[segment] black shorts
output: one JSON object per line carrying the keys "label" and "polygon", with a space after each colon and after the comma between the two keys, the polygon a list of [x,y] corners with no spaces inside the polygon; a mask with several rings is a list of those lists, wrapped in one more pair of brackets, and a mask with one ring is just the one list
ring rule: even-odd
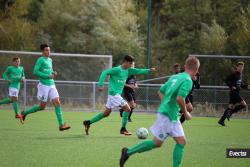
{"label": "black shorts", "polygon": [[127,99],[125,100],[129,102],[134,101],[134,103],[136,99],[135,96],[135,92],[130,92],[124,91],[124,98]]}
{"label": "black shorts", "polygon": [[185,101],[186,104],[191,103],[192,105],[193,101],[193,96],[190,94],[186,96]]}
{"label": "black shorts", "polygon": [[230,97],[229,104],[234,104],[239,103],[243,101],[243,98],[240,96],[239,91],[236,90],[230,91],[229,95],[230,93]]}

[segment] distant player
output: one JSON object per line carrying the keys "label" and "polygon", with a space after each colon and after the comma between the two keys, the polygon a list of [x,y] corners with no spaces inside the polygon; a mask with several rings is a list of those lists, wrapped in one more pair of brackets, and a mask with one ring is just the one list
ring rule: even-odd
{"label": "distant player", "polygon": [[111,110],[115,107],[121,106],[124,111],[123,113],[122,120],[122,126],[120,130],[120,134],[128,135],[132,135],[132,133],[128,131],[127,132],[126,125],[128,121],[129,112],[131,111],[130,107],[127,103],[121,96],[122,91],[124,87],[126,80],[130,74],[131,75],[147,74],[156,69],[152,68],[148,69],[143,69],[131,68],[135,59],[131,56],[127,55],[124,58],[122,65],[103,71],[99,79],[98,88],[99,91],[103,91],[105,87],[103,87],[106,76],[108,75],[110,76],[109,83],[108,93],[108,97],[106,105],[106,108],[104,112],[98,114],[89,120],[87,120],[83,121],[83,126],[84,124],[86,134],[88,135],[90,126],[92,124],[99,121],[104,118],[109,116],[109,114],[113,111]]}
{"label": "distant player", "polygon": [[154,137],[153,140],[147,140],[140,143],[129,148],[123,148],[121,154],[120,163],[120,167],[123,167],[128,158],[132,155],[136,153],[141,153],[162,146],[163,142],[169,137],[173,137],[176,143],[173,153],[173,167],[179,167],[183,156],[184,149],[185,143],[186,145],[186,140],[182,126],[178,118],[180,107],[187,121],[191,119],[191,114],[187,110],[185,103],[185,99],[188,94],[192,88],[192,81],[191,77],[196,75],[198,71],[200,65],[199,60],[195,57],[188,57],[185,63],[185,72],[175,75],[171,76],[167,82],[160,88],[159,92],[159,96],[161,100],[160,108],[159,106],[158,110],[157,119],[154,124],[151,128],[151,131]]}
{"label": "distant player", "polygon": [[[131,118],[134,108],[136,108],[136,104],[135,89],[139,87],[138,86],[136,82],[136,77],[135,75],[131,75],[127,78],[125,86],[123,90],[123,95],[125,99],[128,103],[131,109],[130,114],[129,112],[128,122],[132,122]],[[124,112],[122,108],[120,110],[120,116],[122,117],[123,112]],[[134,68],[135,67],[135,63],[133,61],[132,68]]]}
{"label": "distant player", "polygon": [[230,91],[229,93],[230,97],[228,108],[224,111],[224,113],[218,122],[220,125],[225,126],[225,122],[224,122],[227,117],[228,121],[232,115],[232,114],[236,113],[241,110],[245,108],[246,108],[247,105],[244,99],[240,96],[240,92],[241,88],[248,89],[246,88],[250,89],[250,85],[243,84],[242,79],[242,73],[244,69],[244,62],[238,62],[236,68],[236,70],[227,77],[225,81],[226,85],[229,87]]}
{"label": "distant player", "polygon": [[25,80],[24,69],[21,65],[20,67],[20,58],[18,57],[16,57],[12,59],[13,65],[7,67],[7,68],[3,74],[3,78],[9,83],[9,97],[2,100],[0,100],[0,105],[12,103],[15,114],[15,118],[21,119],[20,120],[22,124],[22,119],[20,114],[19,111],[18,101],[18,97],[20,86],[20,82],[22,82]]}
{"label": "distant player", "polygon": [[[188,112],[192,112],[193,110],[193,97],[192,93],[194,89],[194,88],[199,89],[200,87],[200,75],[198,71],[196,75],[192,77],[193,84],[192,89],[185,99],[185,101],[187,109]],[[174,73],[177,74],[183,72],[179,63],[175,63],[173,67]],[[185,122],[185,116],[182,114],[180,118],[180,122],[183,123]]]}
{"label": "distant player", "polygon": [[55,108],[55,110],[59,126],[59,130],[61,131],[66,130],[70,128],[70,126],[69,126],[63,122],[63,120],[61,108],[61,104],[59,99],[59,95],[55,85],[54,79],[57,75],[57,72],[53,70],[52,61],[50,57],[50,47],[46,44],[42,44],[41,43],[40,48],[42,52],[42,56],[37,60],[34,68],[33,73],[38,76],[39,80],[39,83],[37,87],[38,91],[37,93],[37,97],[40,102],[40,105],[35,105],[31,108],[22,112],[22,116],[23,120],[24,121],[28,114],[29,114],[42,110],[44,110],[46,106],[48,100],[51,100]]}

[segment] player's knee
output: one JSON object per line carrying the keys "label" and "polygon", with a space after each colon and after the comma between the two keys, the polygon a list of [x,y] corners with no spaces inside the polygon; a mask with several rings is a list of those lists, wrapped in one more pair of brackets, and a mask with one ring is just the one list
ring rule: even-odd
{"label": "player's knee", "polygon": [[40,104],[40,109],[43,110],[46,108],[46,104]]}
{"label": "player's knee", "polygon": [[107,117],[109,116],[111,112],[104,112],[104,115],[102,116]]}

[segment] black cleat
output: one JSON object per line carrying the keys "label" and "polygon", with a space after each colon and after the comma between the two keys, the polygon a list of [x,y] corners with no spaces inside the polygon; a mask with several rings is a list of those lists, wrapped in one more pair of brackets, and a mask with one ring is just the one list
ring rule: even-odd
{"label": "black cleat", "polygon": [[120,167],[123,167],[126,161],[128,160],[129,156],[127,153],[128,149],[129,148],[123,147],[125,148],[122,148],[121,152],[120,163]]}
{"label": "black cleat", "polygon": [[218,124],[222,125],[220,126],[225,126],[225,123],[222,121],[218,121]]}
{"label": "black cleat", "polygon": [[24,123],[25,120],[27,115],[24,114],[24,112],[21,112],[22,122]]}
{"label": "black cleat", "polygon": [[85,128],[85,131],[86,135],[89,135],[88,131],[89,133],[90,123],[91,125],[90,120],[86,120],[82,122],[84,123],[83,124]]}

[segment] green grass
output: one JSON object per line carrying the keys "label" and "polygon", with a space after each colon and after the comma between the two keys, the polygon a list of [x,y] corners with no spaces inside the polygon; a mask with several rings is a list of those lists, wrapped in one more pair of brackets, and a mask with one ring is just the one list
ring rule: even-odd
{"label": "green grass", "polygon": [[[73,128],[68,131],[62,132],[58,131],[58,126],[54,112],[39,112],[28,116],[24,126],[12,117],[14,117],[13,111],[4,111],[0,110],[0,167],[95,167],[117,167],[121,148],[125,146],[131,146],[139,142],[135,135],[129,137],[121,136],[119,132],[121,120],[117,113],[112,113],[110,117],[103,120],[91,126],[90,136],[84,135],[82,129],[82,120],[90,118],[97,113],[71,112],[63,112],[65,119]],[[226,148],[250,148],[250,122],[246,119],[234,119],[228,123],[228,127],[221,127],[217,125],[217,119],[213,118],[199,118],[197,117],[184,124],[184,130],[188,140],[188,143],[185,150],[185,154],[182,163],[182,167],[234,167],[236,166],[245,167],[249,166],[250,159],[226,159]],[[162,148],[139,154],[132,156],[126,164],[127,167],[161,167],[171,166],[172,162],[172,152],[174,145],[173,139],[169,138],[164,144]],[[140,127],[150,127],[156,118],[156,114],[134,114],[133,117],[134,122],[128,124],[128,129],[134,132]]]}

